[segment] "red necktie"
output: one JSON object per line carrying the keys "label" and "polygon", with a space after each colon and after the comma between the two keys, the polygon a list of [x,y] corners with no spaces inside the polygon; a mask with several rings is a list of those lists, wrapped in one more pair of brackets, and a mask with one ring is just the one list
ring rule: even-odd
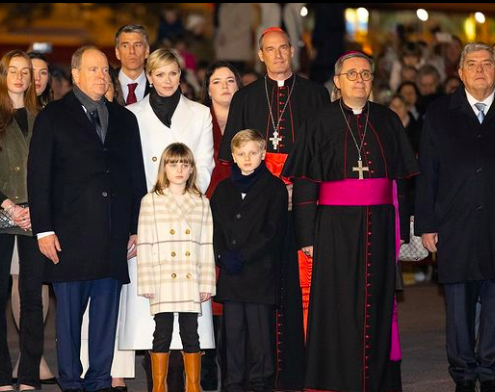
{"label": "red necktie", "polygon": [[137,98],[135,94],[135,91],[138,85],[138,83],[131,83],[127,85],[129,90],[126,101],[126,105],[129,105],[137,102]]}

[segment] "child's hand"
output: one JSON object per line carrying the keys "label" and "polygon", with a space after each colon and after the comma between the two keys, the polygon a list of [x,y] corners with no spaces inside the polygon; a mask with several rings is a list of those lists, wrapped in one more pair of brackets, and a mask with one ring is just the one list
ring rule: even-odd
{"label": "child's hand", "polygon": [[152,299],[154,298],[154,294],[142,294],[140,295],[148,299]]}
{"label": "child's hand", "polygon": [[209,300],[211,297],[211,293],[200,293],[200,298],[201,302],[205,302]]}

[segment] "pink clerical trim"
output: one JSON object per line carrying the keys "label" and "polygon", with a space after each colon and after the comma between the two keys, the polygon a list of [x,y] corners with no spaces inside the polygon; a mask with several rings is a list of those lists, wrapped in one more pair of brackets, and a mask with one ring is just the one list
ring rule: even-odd
{"label": "pink clerical trim", "polygon": [[[400,232],[397,189],[396,182],[385,178],[378,178],[376,179],[349,179],[340,181],[326,182],[321,182],[318,204],[323,205],[348,206],[364,206],[390,204],[394,205],[395,213],[395,233],[396,261],[398,258],[398,254],[400,246]],[[393,314],[392,318],[390,360],[397,361],[401,359],[401,351],[399,337],[397,310],[397,304],[394,296]]]}
{"label": "pink clerical trim", "polygon": [[384,178],[379,178],[375,179],[365,179],[361,180],[355,179],[349,179],[340,181],[324,182],[320,183],[319,205],[326,205],[355,206],[363,206],[387,204],[393,204],[392,180]]}

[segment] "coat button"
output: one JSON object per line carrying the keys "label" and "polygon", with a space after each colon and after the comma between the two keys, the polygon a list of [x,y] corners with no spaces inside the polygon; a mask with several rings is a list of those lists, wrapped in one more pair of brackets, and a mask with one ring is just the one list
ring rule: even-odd
{"label": "coat button", "polygon": [[230,242],[234,245],[236,245],[236,240],[234,239]]}
{"label": "coat button", "polygon": [[156,162],[157,161],[157,157],[155,156],[153,156],[152,159],[153,162]]}
{"label": "coat button", "polygon": [[185,234],[190,234],[190,230],[188,229],[186,229]]}
{"label": "coat button", "polygon": [[190,279],[192,276],[189,272],[186,276],[187,279]]}
{"label": "coat button", "polygon": [[14,169],[15,172],[19,172],[21,170],[19,166],[16,166]]}
{"label": "coat button", "polygon": [[175,279],[177,275],[175,274],[177,273],[173,273],[172,272],[171,277]]}
{"label": "coat button", "polygon": [[481,173],[483,169],[480,167],[476,170],[476,173]]}
{"label": "coat button", "polygon": [[174,235],[175,234],[175,230],[173,229],[171,229],[170,232],[171,235]]}
{"label": "coat button", "polygon": [[186,251],[185,255],[188,256],[190,256],[190,252],[188,251]]}
{"label": "coat button", "polygon": [[176,256],[176,252],[171,252],[171,256],[174,257]]}
{"label": "coat button", "polygon": [[108,194],[105,190],[103,193],[102,191],[102,196],[105,197],[109,196],[108,195]]}
{"label": "coat button", "polygon": [[239,212],[237,215],[236,213],[236,218],[239,219],[241,219],[242,216]]}

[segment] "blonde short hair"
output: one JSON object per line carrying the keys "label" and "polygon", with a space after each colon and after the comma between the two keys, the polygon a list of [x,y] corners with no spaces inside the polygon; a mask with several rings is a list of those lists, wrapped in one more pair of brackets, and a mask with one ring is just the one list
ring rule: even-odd
{"label": "blonde short hair", "polygon": [[266,140],[262,137],[260,133],[255,130],[251,129],[246,129],[238,132],[233,138],[231,142],[231,151],[233,152],[235,148],[240,148],[247,143],[251,141],[257,142],[259,145],[261,150],[266,150]]}
{"label": "blonde short hair", "polygon": [[165,65],[172,63],[176,63],[178,67],[180,73],[181,67],[179,58],[174,50],[161,48],[152,52],[149,56],[146,63],[146,74],[151,75],[153,71]]}

